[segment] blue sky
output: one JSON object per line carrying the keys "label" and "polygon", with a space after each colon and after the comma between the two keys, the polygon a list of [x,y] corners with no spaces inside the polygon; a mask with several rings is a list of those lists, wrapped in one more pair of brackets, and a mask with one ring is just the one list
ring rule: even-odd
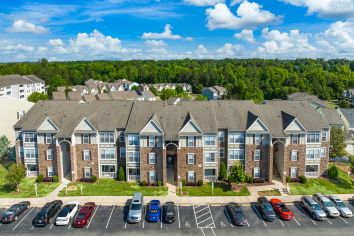
{"label": "blue sky", "polygon": [[51,0],[24,1],[18,0],[2,0],[0,11],[0,61],[35,61],[41,58],[46,58],[52,61],[61,60],[138,59],[227,58],[277,58],[282,59],[305,58],[345,58],[354,59],[354,0],[178,0],[70,0],[55,1]]}

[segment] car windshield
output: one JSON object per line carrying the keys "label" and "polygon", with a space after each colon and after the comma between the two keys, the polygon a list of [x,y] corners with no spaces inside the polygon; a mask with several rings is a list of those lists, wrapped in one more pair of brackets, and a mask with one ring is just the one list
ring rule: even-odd
{"label": "car windshield", "polygon": [[329,201],[325,201],[324,204],[325,207],[334,207],[333,203]]}
{"label": "car windshield", "polygon": [[40,212],[37,214],[37,218],[42,219],[44,219],[46,215],[46,213],[44,212]]}
{"label": "car windshield", "polygon": [[8,209],[5,214],[6,215],[12,215],[14,213],[14,209]]}
{"label": "car windshield", "polygon": [[60,212],[58,216],[59,217],[66,217],[68,214],[70,210],[68,209],[70,208],[63,208]]}
{"label": "car windshield", "polygon": [[142,207],[141,204],[132,204],[131,206],[131,210],[141,210]]}
{"label": "car windshield", "polygon": [[315,204],[312,204],[312,209],[317,210],[321,210],[321,208],[317,203],[313,203]]}
{"label": "car windshield", "polygon": [[264,209],[267,211],[272,211],[272,206],[269,204],[264,204]]}
{"label": "car windshield", "polygon": [[86,213],[79,213],[76,218],[79,219],[84,219],[86,217]]}
{"label": "car windshield", "polygon": [[288,212],[289,210],[285,205],[284,203],[282,203],[278,204],[278,205],[283,212]]}
{"label": "car windshield", "polygon": [[344,202],[340,201],[337,202],[338,207],[342,208],[346,208],[346,206]]}

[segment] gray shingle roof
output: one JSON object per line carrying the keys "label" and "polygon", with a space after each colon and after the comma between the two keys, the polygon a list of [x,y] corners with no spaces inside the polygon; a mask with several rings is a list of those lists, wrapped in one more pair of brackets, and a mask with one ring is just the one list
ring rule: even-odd
{"label": "gray shingle roof", "polygon": [[342,120],[341,120],[340,116],[337,111],[336,109],[326,108],[320,108],[317,110],[327,122],[330,125],[344,125]]}
{"label": "gray shingle roof", "polygon": [[354,125],[354,109],[348,108],[339,108],[341,112],[345,117],[349,123],[350,127],[353,127]]}
{"label": "gray shingle roof", "polygon": [[65,92],[60,91],[58,92],[53,92],[52,95],[53,96],[53,100],[65,100],[67,99],[66,96]]}
{"label": "gray shingle roof", "polygon": [[8,75],[0,76],[0,87],[5,87],[13,85],[23,84],[27,84],[40,83],[45,82],[37,77],[38,76],[32,75],[26,75],[22,76],[18,74],[14,74],[12,75]]}

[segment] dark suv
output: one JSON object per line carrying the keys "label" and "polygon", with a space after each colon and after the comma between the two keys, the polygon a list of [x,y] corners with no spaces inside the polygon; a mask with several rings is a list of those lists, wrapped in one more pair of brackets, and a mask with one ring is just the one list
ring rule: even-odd
{"label": "dark suv", "polygon": [[276,219],[276,215],[270,203],[267,199],[268,198],[263,197],[259,197],[258,200],[258,205],[262,218],[266,221],[272,222]]}
{"label": "dark suv", "polygon": [[38,226],[44,226],[51,223],[51,220],[54,219],[54,218],[59,211],[62,205],[63,204],[61,200],[56,200],[48,203],[41,209],[33,220],[33,225],[37,227]]}

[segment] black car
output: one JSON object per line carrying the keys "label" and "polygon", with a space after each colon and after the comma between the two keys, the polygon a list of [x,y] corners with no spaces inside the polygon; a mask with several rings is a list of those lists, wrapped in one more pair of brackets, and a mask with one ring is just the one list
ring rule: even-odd
{"label": "black car", "polygon": [[247,222],[242,209],[240,205],[235,203],[229,203],[229,204],[225,206],[225,211],[227,216],[233,225],[242,226],[244,226],[246,223]]}
{"label": "black car", "polygon": [[31,202],[25,201],[17,204],[15,204],[8,209],[6,210],[1,219],[1,223],[10,223],[17,220],[17,219],[25,210],[29,208]]}
{"label": "black car", "polygon": [[175,216],[175,204],[172,202],[166,202],[163,209],[164,217],[164,221],[167,223],[171,223],[175,222],[176,217]]}
{"label": "black car", "polygon": [[34,219],[33,220],[33,225],[36,226],[44,226],[51,223],[51,221],[59,211],[62,205],[63,204],[61,200],[56,200],[45,204],[45,205],[38,213]]}
{"label": "black car", "polygon": [[260,211],[260,213],[262,217],[265,221],[273,222],[276,218],[276,215],[270,203],[267,199],[268,198],[263,197],[259,197],[258,200],[258,207]]}

